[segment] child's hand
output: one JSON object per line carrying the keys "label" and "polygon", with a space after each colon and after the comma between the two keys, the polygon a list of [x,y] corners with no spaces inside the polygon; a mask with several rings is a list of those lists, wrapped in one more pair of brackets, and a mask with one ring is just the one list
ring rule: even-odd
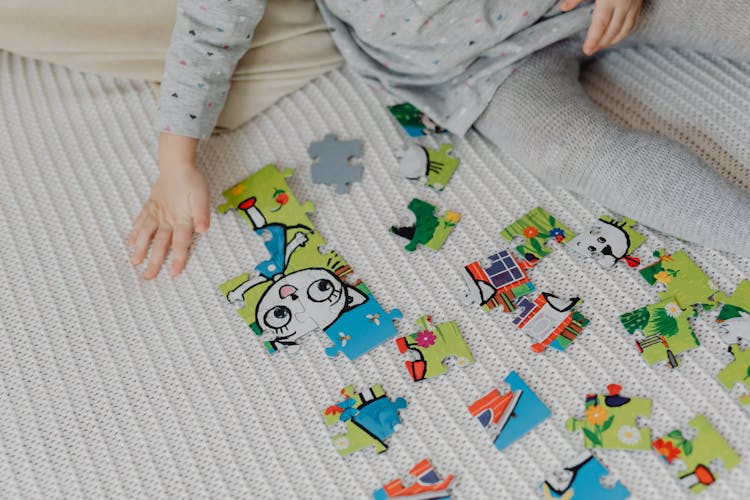
{"label": "child's hand", "polygon": [[[635,26],[641,11],[642,0],[596,0],[591,22],[583,47],[583,52],[587,55],[591,55],[600,50],[616,44],[625,38]],[[560,6],[562,11],[568,11],[578,6],[583,0],[564,0]]]}
{"label": "child's hand", "polygon": [[157,276],[170,248],[173,254],[170,275],[175,276],[183,270],[186,263],[194,232],[203,233],[209,228],[209,193],[207,181],[195,165],[195,152],[197,140],[176,135],[162,134],[159,146],[160,174],[153,186],[148,200],[136,220],[128,241],[129,245],[135,245],[130,261],[135,265],[139,265],[145,258],[150,245],[151,253],[148,265],[143,275],[145,279],[152,279]]}

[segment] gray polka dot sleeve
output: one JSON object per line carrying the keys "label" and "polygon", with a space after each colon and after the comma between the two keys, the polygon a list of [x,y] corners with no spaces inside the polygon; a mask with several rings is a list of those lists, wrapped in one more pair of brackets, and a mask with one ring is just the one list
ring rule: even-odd
{"label": "gray polka dot sleeve", "polygon": [[254,30],[264,13],[265,0],[178,0],[177,17],[166,59],[164,76],[162,80],[157,119],[158,131],[198,138],[204,138],[210,135],[224,105],[232,74],[239,60],[248,50]]}

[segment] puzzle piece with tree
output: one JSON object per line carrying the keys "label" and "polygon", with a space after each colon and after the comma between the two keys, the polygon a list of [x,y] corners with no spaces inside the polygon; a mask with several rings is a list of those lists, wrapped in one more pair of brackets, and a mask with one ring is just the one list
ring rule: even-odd
{"label": "puzzle piece with tree", "polygon": [[707,276],[688,255],[685,251],[681,250],[669,255],[664,249],[654,251],[654,256],[658,258],[657,262],[643,268],[639,271],[643,278],[652,286],[659,284],[666,290],[659,292],[660,298],[674,297],[678,303],[684,306],[694,306],[700,303],[706,311],[713,308],[715,301],[713,297],[717,292],[716,287]]}
{"label": "puzzle piece with tree", "polygon": [[414,252],[420,244],[436,251],[440,249],[462,217],[458,212],[446,211],[444,215],[435,215],[439,208],[415,197],[410,201],[408,208],[415,216],[415,223],[408,226],[391,226],[391,232],[410,241],[405,247],[407,251]]}

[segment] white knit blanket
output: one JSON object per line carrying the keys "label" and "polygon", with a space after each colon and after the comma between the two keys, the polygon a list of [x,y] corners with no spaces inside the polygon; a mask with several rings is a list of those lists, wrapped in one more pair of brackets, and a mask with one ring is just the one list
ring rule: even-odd
{"label": "white knit blanket", "polygon": [[[386,309],[399,308],[405,315],[398,325],[401,334],[413,333],[417,316],[431,313],[437,321],[456,320],[478,362],[418,385],[409,379],[395,344],[388,342],[356,362],[325,358],[325,336],[309,336],[298,354],[269,357],[215,287],[227,279],[247,271],[265,256],[263,244],[236,215],[213,215],[211,231],[197,239],[185,274],[145,283],[128,262],[127,233],[157,173],[153,127],[155,99],[145,83],[107,80],[0,52],[0,497],[160,497],[365,498],[383,483],[405,475],[421,458],[430,458],[440,474],[457,474],[456,498],[535,498],[539,483],[582,451],[581,435],[566,432],[565,419],[582,414],[585,393],[605,391],[607,383],[621,383],[624,394],[653,398],[652,426],[654,438],[687,423],[695,414],[704,413],[744,460],[703,494],[703,498],[745,498],[750,488],[750,423],[747,415],[713,377],[728,360],[712,319],[704,314],[693,322],[702,347],[683,355],[680,368],[647,367],[617,319],[621,313],[655,302],[657,295],[636,272],[626,268],[607,270],[560,249],[531,271],[536,287],[565,297],[580,294],[590,324],[568,351],[534,354],[507,315],[464,306],[458,267],[506,247],[498,230],[539,204],[577,231],[585,229],[602,208],[558,189],[547,189],[474,133],[455,144],[462,163],[448,188],[439,196],[392,175],[394,149],[405,139],[384,108],[383,97],[347,70],[334,72],[293,94],[235,133],[212,139],[202,146],[200,161],[209,178],[214,206],[219,205],[221,191],[269,162],[298,169],[290,183],[298,198],[318,205],[312,219],[330,244],[344,256]],[[743,187],[750,189],[750,66],[674,51],[641,48],[611,54],[586,72],[586,84],[593,97],[625,124],[661,132],[684,142]],[[350,383],[362,389],[377,383],[409,404],[385,454],[363,452],[341,459],[332,445],[320,410],[338,401],[339,389]],[[467,405],[496,386],[515,369],[550,408],[554,415],[502,454],[467,412]],[[364,179],[345,196],[310,181],[307,145],[328,132],[365,141]],[[416,195],[464,215],[442,251],[404,252],[403,242],[387,232]],[[656,453],[603,450],[595,454],[637,499],[689,497]],[[654,248],[685,249],[722,289],[729,292],[750,273],[750,260],[687,245],[648,231],[649,240],[637,255],[648,262]]]}

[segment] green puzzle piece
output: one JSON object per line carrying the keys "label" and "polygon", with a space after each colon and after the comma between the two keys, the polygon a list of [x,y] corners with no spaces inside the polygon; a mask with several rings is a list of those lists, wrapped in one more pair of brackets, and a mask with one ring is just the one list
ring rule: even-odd
{"label": "green puzzle piece", "polygon": [[663,436],[652,443],[653,448],[670,464],[677,460],[681,461],[685,468],[676,475],[681,481],[694,494],[700,493],[716,480],[717,470],[711,462],[721,458],[724,469],[729,471],[740,462],[740,456],[735,453],[730,446],[703,415],[698,415],[687,424],[697,432],[695,439],[687,441],[680,430],[675,430]]}
{"label": "green puzzle piece", "polygon": [[510,242],[516,237],[521,237],[527,240],[525,244],[517,246],[516,251],[532,264],[553,252],[552,248],[544,246],[547,240],[553,237],[559,244],[567,244],[577,235],[558,221],[544,209],[540,207],[536,207],[500,232],[501,236]]}
{"label": "green puzzle piece", "polygon": [[742,350],[739,344],[733,344],[728,347],[729,352],[734,356],[733,361],[717,373],[716,377],[726,389],[731,390],[736,384],[740,384],[744,385],[746,394],[740,396],[739,401],[742,406],[750,408],[750,348]]}
{"label": "green puzzle piece", "polygon": [[621,315],[620,319],[628,333],[633,334],[637,331],[641,331],[644,335],[643,339],[635,343],[645,361],[650,365],[654,364],[660,361],[668,361],[669,365],[673,368],[679,365],[676,355],[696,347],[700,344],[687,318],[697,316],[697,311],[691,306],[682,308],[674,297],[667,297],[661,301]]}
{"label": "green puzzle piece", "polygon": [[722,337],[729,343],[736,343],[743,339],[750,342],[750,281],[744,279],[737,287],[734,293],[730,296],[720,292],[715,296],[717,302],[723,305],[715,321],[722,325],[723,334]]}
{"label": "green puzzle piece", "polygon": [[661,283],[666,287],[666,291],[658,293],[662,299],[673,295],[681,305],[691,305],[702,304],[705,310],[710,310],[715,305],[712,296],[716,295],[716,290],[708,277],[683,250],[668,255],[663,248],[654,252],[654,256],[660,259],[655,263],[643,268],[639,272],[648,283],[653,286],[657,283]]}
{"label": "green puzzle piece", "polygon": [[586,410],[583,418],[569,418],[566,423],[567,431],[574,432],[580,429],[583,433],[583,442],[585,447],[590,449],[597,448],[633,450],[650,450],[650,428],[637,428],[636,421],[638,417],[649,418],[651,413],[651,400],[647,398],[627,398],[620,395],[621,386],[612,383],[608,387],[609,395],[593,394],[587,394],[585,404]]}
{"label": "green puzzle piece", "polygon": [[440,147],[440,151],[428,148],[425,148],[428,157],[429,167],[425,185],[438,191],[442,191],[448,184],[460,163],[459,159],[449,154],[453,149],[453,145],[444,142]]}
{"label": "green puzzle piece", "polygon": [[408,209],[414,213],[416,220],[413,226],[391,227],[391,232],[411,241],[404,248],[411,252],[416,250],[419,244],[435,250],[439,250],[462,217],[458,212],[447,211],[444,216],[436,216],[437,207],[415,197],[408,205]]}
{"label": "green puzzle piece", "polygon": [[414,382],[431,378],[447,373],[449,369],[443,362],[450,357],[455,357],[458,366],[465,366],[475,361],[457,326],[454,321],[433,325],[431,316],[423,316],[417,320],[418,332],[396,339],[396,343],[401,354],[410,353],[414,359],[404,362]]}

